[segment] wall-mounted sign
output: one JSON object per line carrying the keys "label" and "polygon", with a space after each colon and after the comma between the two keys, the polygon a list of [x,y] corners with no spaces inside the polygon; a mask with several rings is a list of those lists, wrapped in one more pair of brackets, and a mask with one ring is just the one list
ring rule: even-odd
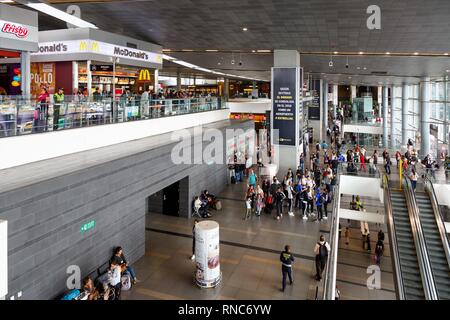
{"label": "wall-mounted sign", "polygon": [[95,220],[93,220],[83,225],[80,230],[82,234],[83,233],[84,233],[94,228],[96,224]]}
{"label": "wall-mounted sign", "polygon": [[162,54],[131,48],[124,47],[107,43],[91,40],[72,40],[68,41],[48,42],[39,43],[39,51],[31,54],[37,56],[41,55],[56,54],[63,54],[86,53],[97,54],[140,61],[158,64],[162,64]]}
{"label": "wall-mounted sign", "polygon": [[90,68],[92,72],[113,72],[113,66],[111,65],[91,65]]}
{"label": "wall-mounted sign", "polygon": [[273,93],[273,106],[272,110],[273,118],[273,130],[278,130],[279,134],[279,138],[278,141],[274,141],[275,144],[292,146],[296,146],[296,132],[297,110],[298,95],[297,88],[297,68],[274,68],[272,73]]}
{"label": "wall-mounted sign", "polygon": [[34,42],[38,42],[38,28],[31,26],[3,20],[0,20],[0,37],[18,40]]}
{"label": "wall-mounted sign", "polygon": [[140,69],[138,80],[141,81],[151,81],[151,78],[150,71],[146,69],[142,69],[141,71]]}

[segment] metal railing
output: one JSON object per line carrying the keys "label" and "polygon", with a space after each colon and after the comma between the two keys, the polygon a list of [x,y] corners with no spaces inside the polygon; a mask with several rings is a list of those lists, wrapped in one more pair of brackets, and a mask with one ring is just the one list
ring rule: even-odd
{"label": "metal railing", "polygon": [[393,271],[394,273],[394,280],[396,287],[397,299],[402,300],[406,300],[403,281],[399,254],[394,221],[393,217],[393,213],[389,183],[389,177],[385,174],[382,181],[384,192],[384,198],[385,210],[387,218],[387,225],[388,235],[391,243],[390,247],[391,255],[394,261]]}
{"label": "metal railing", "polygon": [[39,133],[118,123],[173,116],[178,115],[223,109],[227,105],[222,103],[220,98],[163,99],[153,100],[145,100],[121,98],[115,102],[109,98],[101,99],[89,98],[81,96],[66,96],[62,102],[55,102],[52,97],[49,102],[39,102],[35,100],[25,99],[18,97],[4,97],[0,98],[0,138]]}
{"label": "metal railing", "polygon": [[450,247],[443,218],[439,204],[437,198],[433,184],[429,179],[425,178],[424,183],[425,189],[428,194],[430,198],[439,232],[445,253],[448,264],[450,268]]}
{"label": "metal railing", "polygon": [[340,176],[342,173],[342,165],[339,165],[336,177],[337,180],[333,190],[333,207],[330,228],[330,238],[329,238],[331,250],[327,262],[322,291],[323,295],[322,296],[323,300],[335,300],[336,296],[336,288],[337,266],[338,253],[339,241],[339,213],[341,197],[340,194]]}
{"label": "metal railing", "polygon": [[402,183],[406,199],[411,226],[418,259],[425,296],[427,300],[438,300],[438,297],[434,281],[433,273],[432,271],[427,249],[425,239],[420,221],[419,210],[415,197],[411,182],[408,176],[404,176]]}

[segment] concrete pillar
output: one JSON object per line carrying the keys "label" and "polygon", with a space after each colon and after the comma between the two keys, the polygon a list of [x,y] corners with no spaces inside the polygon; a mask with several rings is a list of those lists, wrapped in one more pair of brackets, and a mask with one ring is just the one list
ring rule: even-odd
{"label": "concrete pillar", "polygon": [[21,87],[22,95],[28,97],[30,96],[31,92],[31,65],[30,52],[21,52]]}
{"label": "concrete pillar", "polygon": [[402,118],[401,116],[402,122],[401,126],[402,128],[402,145],[406,145],[408,140],[408,125],[409,117],[407,108],[408,106],[408,98],[407,94],[408,86],[404,83],[402,86]]}
{"label": "concrete pillar", "polygon": [[182,87],[182,85],[181,74],[179,70],[177,72],[177,91],[181,91]]}
{"label": "concrete pillar", "polygon": [[[92,77],[91,64],[91,60],[88,60],[87,63],[87,81],[88,81],[87,85],[88,95],[90,96],[92,89]],[[113,97],[115,94],[114,92],[115,88],[115,79],[113,79]]]}
{"label": "concrete pillar", "polygon": [[322,142],[326,137],[326,133],[328,126],[328,82],[326,81],[323,82],[322,93],[322,97],[323,102],[322,123],[323,130],[322,137]]}
{"label": "concrete pillar", "polygon": [[421,135],[421,144],[420,155],[422,158],[430,153],[430,112],[431,86],[430,77],[422,77],[420,84],[420,121],[421,129],[420,127]]}
{"label": "concrete pillar", "polygon": [[383,146],[384,148],[388,148],[388,117],[389,113],[388,98],[389,98],[388,93],[388,87],[383,87]]}
{"label": "concrete pillar", "polygon": [[155,69],[154,74],[153,82],[154,92],[156,93],[158,91],[159,85],[159,70],[157,69]]}
{"label": "concrete pillar", "polygon": [[[296,120],[294,121],[295,125],[295,145],[275,145],[276,140],[275,137],[275,130],[272,130],[272,138],[275,148],[274,155],[275,153],[275,163],[278,163],[279,171],[278,169],[279,175],[284,175],[289,167],[294,171],[299,165],[300,154],[302,151],[300,147],[299,137],[298,109],[300,105],[300,100],[299,102],[301,86],[299,77],[297,75],[296,88],[291,88],[297,91],[290,94],[296,94],[297,100]],[[274,50],[274,68],[300,68],[300,53],[296,50]],[[271,128],[276,129],[273,124],[274,120],[274,111],[272,107],[272,113],[271,122],[272,120]],[[272,100],[276,99],[277,96],[277,92],[272,92]],[[299,76],[299,69],[297,73]],[[273,87],[274,83],[272,83]]]}
{"label": "concrete pillar", "polygon": [[390,89],[391,93],[391,105],[390,124],[390,147],[393,151],[394,150],[396,149],[395,136],[395,92],[394,87],[393,85]]}
{"label": "concrete pillar", "polygon": [[357,97],[357,87],[355,85],[351,85],[351,99],[353,103],[353,99]]}
{"label": "concrete pillar", "polygon": [[333,85],[333,118],[335,119],[337,115],[337,107],[339,102],[338,101],[338,85],[334,84],[336,85]]}
{"label": "concrete pillar", "polygon": [[225,101],[228,101],[229,99],[230,94],[229,93],[229,86],[230,88],[229,80],[230,79],[226,78],[224,80],[224,95]]}
{"label": "concrete pillar", "polygon": [[[70,88],[71,91],[76,91],[73,89],[79,89],[79,84],[78,80],[79,76],[78,69],[78,63],[77,61],[73,61],[72,64],[72,88]],[[76,92],[71,93],[76,96],[77,92]],[[69,93],[69,91],[65,91],[68,93]],[[70,89],[68,88],[65,90]],[[112,92],[112,89],[111,90]]]}
{"label": "concrete pillar", "polygon": [[381,86],[379,86],[377,91],[378,95],[378,99],[377,99],[379,107],[378,110],[378,117],[381,118],[383,117],[382,104],[383,106],[383,87]]}

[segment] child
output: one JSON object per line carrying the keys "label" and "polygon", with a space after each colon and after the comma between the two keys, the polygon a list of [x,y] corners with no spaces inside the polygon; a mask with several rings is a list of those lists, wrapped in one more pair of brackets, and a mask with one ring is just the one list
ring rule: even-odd
{"label": "child", "polygon": [[345,240],[346,241],[345,244],[348,245],[349,245],[350,234],[350,230],[349,227],[346,227],[344,234]]}
{"label": "child", "polygon": [[247,197],[246,204],[246,216],[245,214],[244,220],[246,220],[251,216],[252,212],[252,201],[251,197]]}

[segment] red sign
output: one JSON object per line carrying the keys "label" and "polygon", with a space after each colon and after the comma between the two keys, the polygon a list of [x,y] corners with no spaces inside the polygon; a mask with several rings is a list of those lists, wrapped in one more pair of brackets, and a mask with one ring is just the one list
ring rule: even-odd
{"label": "red sign", "polygon": [[3,27],[2,28],[2,32],[7,33],[13,34],[15,35],[19,38],[26,38],[29,32],[27,28],[19,25],[15,25],[10,23],[4,23]]}

